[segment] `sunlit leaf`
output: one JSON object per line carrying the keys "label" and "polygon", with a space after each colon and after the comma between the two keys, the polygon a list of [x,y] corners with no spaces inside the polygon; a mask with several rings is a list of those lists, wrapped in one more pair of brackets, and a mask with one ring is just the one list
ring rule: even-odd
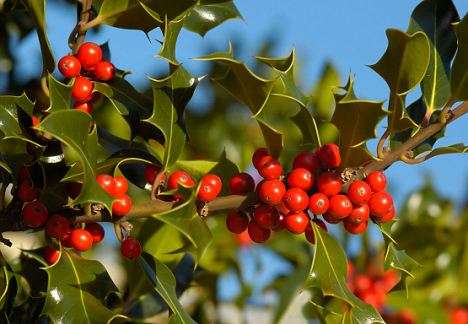
{"label": "sunlit leaf", "polygon": [[237,9],[233,1],[201,1],[201,3],[190,10],[185,20],[184,27],[203,36],[209,31],[230,19],[241,18],[241,15]]}
{"label": "sunlit leaf", "polygon": [[52,74],[49,74],[48,79],[48,83],[50,99],[50,107],[48,110],[49,113],[51,113],[62,110],[71,109],[71,85],[67,85],[60,82],[54,78]]}
{"label": "sunlit leaf", "polygon": [[452,69],[451,80],[452,98],[455,100],[468,100],[468,40],[468,15],[465,15],[461,22],[457,24],[455,29],[458,41],[458,48],[457,53],[453,62]]}

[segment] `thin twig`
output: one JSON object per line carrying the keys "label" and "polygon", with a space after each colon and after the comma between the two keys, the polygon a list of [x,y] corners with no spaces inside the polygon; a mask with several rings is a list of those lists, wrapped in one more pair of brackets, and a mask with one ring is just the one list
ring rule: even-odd
{"label": "thin twig", "polygon": [[87,29],[83,29],[80,27],[86,24],[87,24],[91,17],[92,0],[81,0],[80,3],[81,3],[81,7],[78,14],[77,19],[77,28],[74,29],[74,32],[76,32],[76,34],[72,49],[74,53],[76,53],[78,49],[84,41],[85,40],[85,36]]}

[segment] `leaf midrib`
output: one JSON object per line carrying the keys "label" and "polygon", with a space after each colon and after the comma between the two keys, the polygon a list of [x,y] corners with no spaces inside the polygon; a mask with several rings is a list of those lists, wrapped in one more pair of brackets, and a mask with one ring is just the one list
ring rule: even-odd
{"label": "leaf midrib", "polygon": [[[81,286],[81,283],[80,278],[78,274],[78,272],[71,257],[70,257],[69,253],[65,253],[70,262],[71,265],[78,284],[78,286]],[[90,322],[89,316],[86,308],[84,299],[83,290],[79,287],[78,290],[79,290],[80,298],[82,302],[82,307],[84,311],[84,313],[88,323]]]}

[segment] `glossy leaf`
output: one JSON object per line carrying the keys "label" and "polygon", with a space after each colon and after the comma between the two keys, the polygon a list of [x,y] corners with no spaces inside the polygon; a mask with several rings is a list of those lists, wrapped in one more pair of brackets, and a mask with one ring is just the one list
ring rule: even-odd
{"label": "glossy leaf", "polygon": [[111,82],[104,84],[96,83],[96,91],[103,93],[106,97],[111,98],[116,101],[121,103],[130,111],[136,112],[140,114],[145,116],[150,114],[152,110],[152,102],[151,98],[137,91],[129,82],[122,78],[115,77]]}
{"label": "glossy leaf", "polygon": [[219,163],[214,161],[198,160],[180,160],[176,162],[176,166],[188,172],[194,177],[197,179],[199,179],[206,174],[210,172],[210,171]]}
{"label": "glossy leaf", "polygon": [[114,318],[119,317],[116,312],[106,307],[106,299],[109,294],[118,290],[103,266],[99,262],[82,258],[75,253],[66,250],[62,250],[60,260],[52,266],[44,268],[49,277],[47,293],[43,310],[42,312],[50,317],[52,321],[56,322],[83,323],[105,323]]}
{"label": "glossy leaf", "polygon": [[164,37],[164,41],[159,53],[159,56],[165,59],[173,65],[177,65],[176,52],[176,44],[178,36],[182,28],[184,23],[184,19],[183,18],[171,21],[165,20],[164,31],[163,30]]}
{"label": "glossy leaf", "polygon": [[127,115],[129,113],[127,109],[124,104],[120,102],[117,98],[119,98],[119,94],[115,92],[115,90],[109,85],[105,83],[94,82],[94,91],[98,92],[104,95],[109,100],[112,105],[119,113],[123,115]]}
{"label": "glossy leaf", "polygon": [[2,138],[19,137],[22,133],[22,131],[18,119],[18,108],[22,109],[26,114],[31,115],[34,108],[34,105],[24,93],[20,96],[0,96],[0,131],[3,135]]}
{"label": "glossy leaf", "polygon": [[72,202],[75,204],[81,204],[89,202],[96,202],[101,203],[110,210],[113,200],[98,184],[95,179],[96,175],[95,171],[96,169],[98,148],[96,128],[92,129],[91,133],[87,133],[93,119],[88,114],[74,110],[63,110],[49,115],[44,119],[38,127],[38,129],[54,137],[73,150],[78,154],[81,166],[84,170],[83,181],[83,186],[80,195]]}
{"label": "glossy leaf", "polygon": [[308,286],[320,288],[325,296],[331,296],[340,299],[349,305],[349,312],[346,316],[355,323],[384,323],[379,313],[370,305],[365,303],[355,296],[349,289],[346,282],[347,270],[347,259],[345,253],[338,242],[329,234],[321,229],[313,223],[313,227],[316,240],[316,244],[315,251],[307,283]]}
{"label": "glossy leaf", "polygon": [[461,22],[457,24],[455,29],[458,41],[458,50],[452,65],[451,85],[452,93],[452,99],[457,100],[468,100],[468,31],[468,15],[465,15]]}
{"label": "glossy leaf", "polygon": [[147,254],[143,254],[143,256],[139,258],[139,263],[149,279],[153,284],[155,290],[164,300],[173,313],[170,323],[196,323],[186,312],[179,301],[175,291],[176,283],[175,277],[169,268],[158,260]]}
{"label": "glossy leaf", "polygon": [[427,157],[430,158],[439,155],[448,154],[467,153],[468,151],[468,146],[462,143],[458,143],[460,144],[449,145],[451,146],[437,148],[433,150],[429,153]]}
{"label": "glossy leaf", "polygon": [[456,37],[453,28],[451,24],[459,20],[457,11],[451,0],[427,0],[420,3],[413,11],[408,29],[408,33],[412,34],[418,31],[422,31],[429,37],[430,57],[428,68],[425,76],[421,83],[421,87],[423,98],[427,108],[427,114],[430,115],[434,110],[442,108],[450,98],[450,64],[456,51],[457,45]]}
{"label": "glossy leaf", "polygon": [[50,99],[50,107],[48,110],[49,113],[51,113],[62,110],[71,109],[71,85],[67,85],[60,82],[55,79],[52,74],[49,74],[48,79],[48,83]]}
{"label": "glossy leaf", "polygon": [[238,10],[233,1],[216,1],[212,3],[208,2],[206,3],[202,3],[192,8],[186,17],[184,27],[189,30],[199,34],[199,35],[203,36],[210,30],[215,28],[227,20],[241,18],[241,15]]}

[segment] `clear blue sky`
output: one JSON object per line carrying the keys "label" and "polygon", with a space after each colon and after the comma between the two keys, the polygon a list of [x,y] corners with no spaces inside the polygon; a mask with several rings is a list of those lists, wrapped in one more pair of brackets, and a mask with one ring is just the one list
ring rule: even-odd
{"label": "clear blue sky", "polygon": [[[375,63],[386,49],[385,29],[392,27],[405,30],[412,10],[419,2],[414,0],[377,1],[373,0],[330,0],[326,1],[298,0],[281,1],[275,0],[235,0],[236,4],[244,17],[244,21],[231,21],[216,30],[209,32],[204,39],[195,34],[185,31],[181,35],[178,50],[179,59],[195,74],[203,72],[202,64],[188,59],[204,54],[208,44],[219,50],[225,50],[229,39],[234,37],[245,42],[244,52],[250,55],[242,58],[251,61],[257,50],[261,39],[273,33],[277,36],[278,43],[273,53],[277,55],[286,55],[292,47],[296,48],[303,71],[304,87],[308,88],[317,77],[323,63],[328,59],[337,67],[344,80],[350,72],[355,73],[358,96],[385,101],[387,94],[387,87],[383,80],[365,65]],[[459,203],[468,195],[468,155],[448,155],[435,158],[422,165],[415,166],[393,165],[387,173],[398,203],[407,194],[419,186],[427,173],[432,177],[437,187],[444,195],[452,197]],[[110,41],[113,62],[120,68],[133,71],[129,78],[140,87],[144,85],[144,76],[157,68],[160,64],[155,58],[160,45],[155,39],[162,39],[159,31],[149,33],[149,39],[141,32],[121,30],[106,27],[98,36],[89,35],[88,39],[98,42]],[[49,5],[48,17],[49,21],[49,34],[56,57],[67,52],[67,37],[75,22],[75,11],[64,12],[58,5]],[[468,143],[468,118],[463,118],[447,130],[447,138],[439,142],[447,145],[462,142]],[[25,78],[40,73],[40,62],[24,60],[21,67]],[[19,47],[21,57],[25,57],[38,49],[36,36],[32,35],[29,40]],[[468,9],[468,0],[454,0],[461,16],[465,15]],[[248,269],[247,275],[258,280],[249,261],[254,256],[246,254],[244,258]],[[234,286],[227,284],[226,295],[233,293]],[[274,270],[281,272],[288,268],[279,264]],[[202,102],[207,99],[196,93],[195,100]],[[262,259],[271,260],[267,253],[260,253]],[[275,273],[270,273],[263,279],[267,280]]]}

